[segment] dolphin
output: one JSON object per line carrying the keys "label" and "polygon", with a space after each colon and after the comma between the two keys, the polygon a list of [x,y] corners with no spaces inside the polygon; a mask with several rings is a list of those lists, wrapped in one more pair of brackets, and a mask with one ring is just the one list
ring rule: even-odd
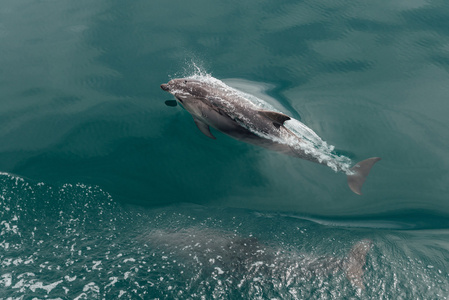
{"label": "dolphin", "polygon": [[290,275],[285,273],[294,273],[297,278],[306,278],[311,279],[316,277],[323,278],[343,272],[354,288],[365,290],[363,278],[365,272],[366,258],[373,244],[372,240],[364,239],[353,244],[349,252],[343,257],[313,255],[294,251],[286,251],[274,245],[267,245],[254,236],[244,237],[232,233],[211,229],[184,228],[179,230],[154,230],[141,236],[142,240],[151,244],[165,253],[169,253],[181,258],[185,264],[192,258],[203,267],[206,274],[210,274],[217,270],[222,274],[235,278],[243,275],[248,279],[252,276],[264,275],[269,280]]}
{"label": "dolphin", "polygon": [[[263,109],[248,99],[248,95],[230,87],[219,80],[212,77],[189,77],[174,79],[165,84],[161,84],[161,89],[172,94],[185,110],[191,114],[196,125],[203,134],[212,139],[217,139],[210,130],[211,127],[235,139],[288,155],[328,166],[332,165],[334,170],[344,172],[347,176],[347,181],[350,188],[354,193],[361,195],[361,188],[372,167],[381,158],[372,157],[355,164],[352,168],[340,162],[330,155],[323,155],[315,150],[318,146],[286,127],[286,122],[293,119],[287,115],[276,111]],[[312,137],[312,140],[324,142],[310,128],[296,120],[306,136]]]}

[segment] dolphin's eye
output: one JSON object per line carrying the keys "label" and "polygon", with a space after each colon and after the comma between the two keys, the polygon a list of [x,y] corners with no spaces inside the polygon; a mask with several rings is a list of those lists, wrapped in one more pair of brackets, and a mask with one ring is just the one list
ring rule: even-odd
{"label": "dolphin's eye", "polygon": [[184,83],[187,83],[187,80],[185,80]]}

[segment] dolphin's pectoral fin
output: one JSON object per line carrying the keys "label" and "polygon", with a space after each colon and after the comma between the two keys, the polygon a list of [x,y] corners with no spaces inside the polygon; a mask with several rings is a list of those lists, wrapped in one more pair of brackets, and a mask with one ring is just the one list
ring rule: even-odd
{"label": "dolphin's pectoral fin", "polygon": [[278,128],[284,124],[284,122],[291,119],[290,117],[284,114],[272,111],[269,111],[259,110],[258,113],[272,120],[275,127]]}
{"label": "dolphin's pectoral fin", "polygon": [[195,118],[194,119],[195,123],[200,131],[204,134],[210,138],[215,140],[216,138],[211,134],[209,126],[203,122]]}

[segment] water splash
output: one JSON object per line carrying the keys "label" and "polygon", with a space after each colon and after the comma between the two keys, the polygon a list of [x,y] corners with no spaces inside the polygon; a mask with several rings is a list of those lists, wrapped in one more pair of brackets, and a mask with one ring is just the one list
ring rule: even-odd
{"label": "water splash", "polygon": [[211,74],[207,72],[203,62],[196,58],[185,62],[185,65],[182,72],[181,77],[195,78],[199,77],[200,78],[213,78]]}

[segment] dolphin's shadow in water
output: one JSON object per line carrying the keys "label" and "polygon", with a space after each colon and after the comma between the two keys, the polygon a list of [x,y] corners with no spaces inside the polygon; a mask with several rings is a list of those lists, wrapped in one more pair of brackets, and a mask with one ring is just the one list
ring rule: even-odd
{"label": "dolphin's shadow in water", "polygon": [[166,106],[172,107],[176,107],[177,105],[177,101],[175,100],[166,100],[165,103]]}
{"label": "dolphin's shadow in water", "polygon": [[282,249],[264,244],[254,237],[243,237],[233,234],[210,229],[202,229],[190,228],[177,231],[163,230],[156,230],[141,236],[141,239],[155,248],[171,254],[186,262],[193,259],[196,264],[200,264],[204,274],[213,274],[215,270],[229,278],[237,279],[243,276],[247,279],[263,278],[269,281],[285,272],[294,273],[294,276],[303,278],[326,277],[343,272],[354,287],[363,290],[365,289],[363,278],[367,255],[372,246],[372,242],[368,239],[362,240],[354,244],[346,256],[342,257],[304,255],[293,254],[286,252]]}

